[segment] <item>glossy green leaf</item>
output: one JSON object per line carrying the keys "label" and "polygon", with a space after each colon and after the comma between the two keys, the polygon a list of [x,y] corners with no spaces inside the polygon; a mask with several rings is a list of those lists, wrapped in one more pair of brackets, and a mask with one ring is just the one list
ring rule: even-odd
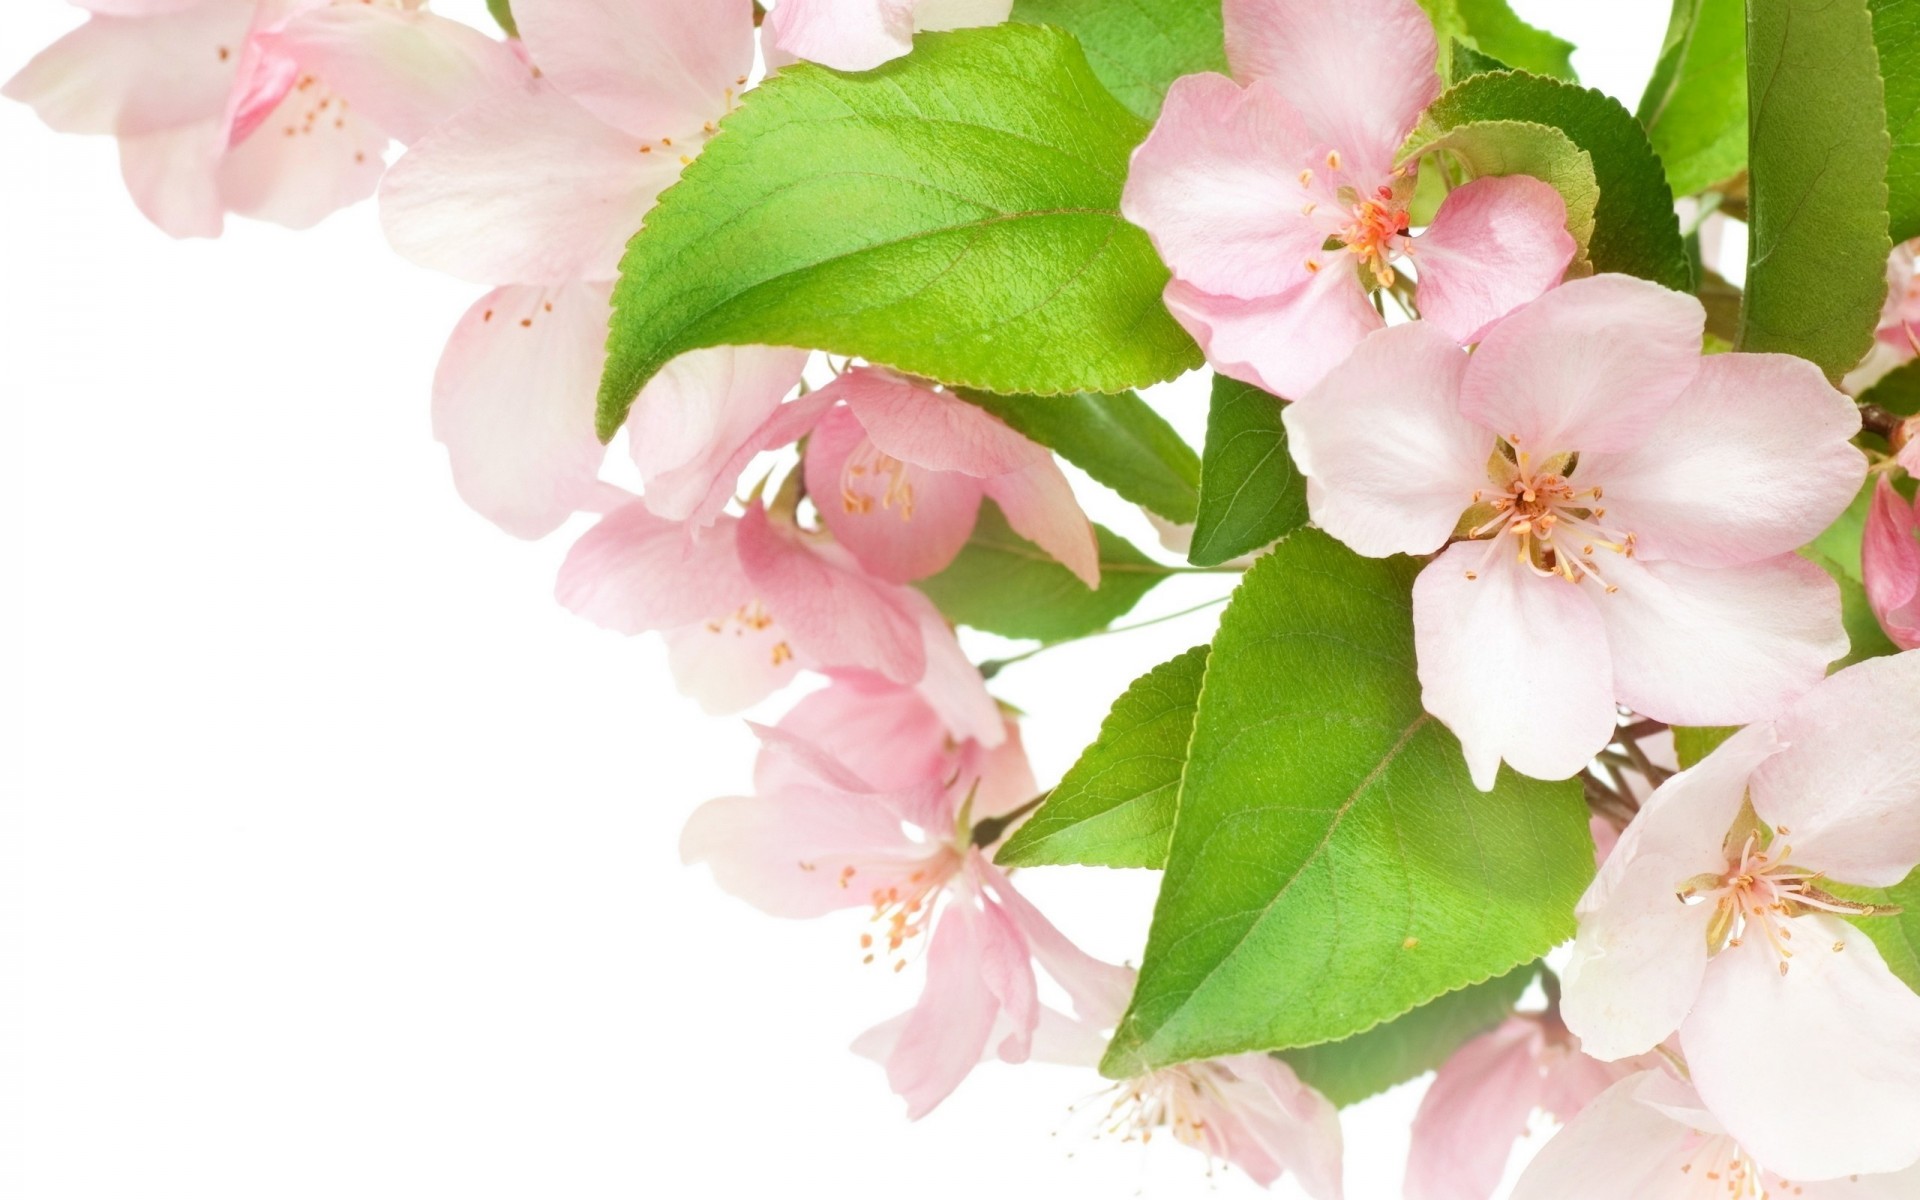
{"label": "glossy green leaf", "polygon": [[1500,1024],[1537,974],[1537,966],[1529,964],[1501,976],[1445,994],[1393,1020],[1340,1041],[1281,1052],[1300,1078],[1340,1107],[1356,1103],[1438,1067],[1466,1041]]}
{"label": "glossy green leaf", "polygon": [[1135,680],[1115,702],[1096,737],[1039,808],[997,853],[996,861],[1005,866],[1074,865],[1162,868],[1177,808],[1177,794],[1210,648],[1203,645],[1189,650]]}
{"label": "glossy green leaf", "polygon": [[1920,991],[1920,871],[1915,871],[1899,884],[1889,888],[1866,888],[1835,884],[1829,884],[1835,893],[1850,899],[1900,909],[1897,913],[1885,912],[1874,915],[1848,918],[1870,937],[1894,974],[1914,990]]}
{"label": "glossy green leaf", "polygon": [[1106,528],[1097,526],[1102,576],[1099,589],[1091,589],[1041,549],[1012,531],[997,506],[983,502],[973,535],[952,564],[943,571],[917,584],[952,622],[1009,637],[1057,642],[1103,629],[1132,609],[1149,590],[1178,569],[1161,565]]}
{"label": "glossy green leaf", "polygon": [[1279,399],[1256,387],[1216,374],[1213,384],[1202,462],[1198,509],[1188,561],[1201,566],[1217,565],[1259,549],[1307,523],[1306,486],[1287,448]]}
{"label": "glossy green leaf", "polygon": [[[1427,111],[1399,155],[1403,161],[1426,151],[1430,144],[1467,126],[1490,122],[1516,122],[1552,126],[1588,155],[1598,194],[1593,203],[1594,225],[1585,247],[1594,271],[1631,273],[1678,290],[1690,289],[1691,274],[1664,170],[1637,120],[1616,101],[1598,91],[1519,71],[1476,74],[1447,90]],[[1585,201],[1579,193],[1568,195],[1562,166],[1554,175],[1542,175],[1568,196],[1570,214]]]}
{"label": "glossy green leaf", "polygon": [[1888,168],[1890,232],[1893,241],[1904,241],[1920,235],[1920,0],[1869,0],[1884,89],[1884,101],[1891,142]]}
{"label": "glossy green leaf", "polygon": [[1195,520],[1200,473],[1200,457],[1154,409],[1132,392],[1113,395],[1081,394],[1051,397],[1009,396],[975,393],[965,396],[1029,438],[1048,447],[1127,500],[1181,525]]}
{"label": "glossy green leaf", "polygon": [[1691,768],[1738,731],[1739,726],[1725,727],[1674,727],[1673,731],[1677,759],[1682,769]]}
{"label": "glossy green leaf", "polygon": [[1201,362],[1198,348],[1167,312],[1159,297],[1168,277],[1145,235],[1117,212],[1130,154],[1148,128],[1099,85],[1073,37],[1056,29],[1010,24],[919,36],[914,53],[857,76],[796,64],[748,93],[676,184],[662,195],[623,256],[597,419],[603,438],[618,430],[638,390],[668,361],[687,350],[719,344],[791,344],[854,355],[953,385],[1000,393],[1116,392],[1171,378]]}
{"label": "glossy green leaf", "polygon": [[1829,667],[1830,671],[1841,669],[1866,659],[1899,652],[1899,648],[1889,639],[1873,611],[1860,576],[1858,552],[1844,561],[1810,549],[1800,552],[1808,559],[1818,565],[1834,579],[1840,594],[1843,625],[1849,641],[1849,652]]}
{"label": "glossy green leaf", "polygon": [[1453,0],[1471,46],[1483,54],[1524,71],[1571,81],[1576,78],[1571,59],[1574,46],[1562,38],[1533,26],[1518,17],[1505,0]]}
{"label": "glossy green leaf", "polygon": [[1897,415],[1910,416],[1920,414],[1920,359],[1915,359],[1897,367],[1868,388],[1859,398],[1862,404],[1873,404]]}
{"label": "glossy green leaf", "polygon": [[1738,349],[1789,353],[1810,359],[1836,381],[1858,362],[1871,344],[1886,289],[1888,135],[1868,0],[1750,0],[1748,31],[1749,81],[1749,262]]}
{"label": "glossy green leaf", "polygon": [[1177,76],[1207,71],[1227,73],[1220,3],[1203,0],[1015,0],[1011,19],[1066,28],[1078,38],[1096,75],[1123,104],[1144,118],[1156,117],[1168,87]]}
{"label": "glossy green leaf", "polygon": [[1674,194],[1687,196],[1737,175],[1747,164],[1747,97],[1744,0],[1674,0],[1668,31],[1654,74],[1642,96],[1637,114],[1664,166]]}
{"label": "glossy green leaf", "polygon": [[1473,75],[1497,71],[1512,70],[1512,66],[1475,49],[1463,42],[1455,41],[1452,46],[1449,68],[1445,77],[1449,84],[1457,83]]}
{"label": "glossy green leaf", "polygon": [[510,0],[486,0],[489,13],[502,30],[510,37],[518,37],[517,25],[511,13]]}
{"label": "glossy green leaf", "polygon": [[1572,907],[1594,872],[1587,811],[1578,782],[1540,782],[1504,770],[1491,794],[1472,786],[1457,739],[1420,707],[1409,594],[1418,561],[1361,559],[1321,532],[1307,528],[1290,536],[1251,568],[1220,621],[1197,714],[1168,861],[1132,1006],[1116,1031],[1103,1070],[1115,1078],[1185,1060],[1317,1044],[1358,1034],[1451,991],[1504,974],[1572,935]]}

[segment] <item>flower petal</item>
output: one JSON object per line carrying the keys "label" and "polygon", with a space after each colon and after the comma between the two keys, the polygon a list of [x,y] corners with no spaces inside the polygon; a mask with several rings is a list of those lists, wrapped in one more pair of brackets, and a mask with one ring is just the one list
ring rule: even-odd
{"label": "flower petal", "polygon": [[164,232],[176,238],[219,236],[223,230],[225,206],[219,190],[218,167],[226,146],[224,121],[216,117],[158,132],[120,137],[119,147],[122,175],[138,210]]}
{"label": "flower petal", "polygon": [[1578,247],[1566,228],[1566,204],[1557,189],[1528,175],[1479,178],[1454,189],[1441,204],[1431,225],[1412,244],[1411,252],[1418,271],[1417,302],[1421,318],[1435,324],[1462,345],[1477,342],[1494,323],[1559,283]]}
{"label": "flower petal", "polygon": [[609,513],[572,546],[560,570],[555,596],[563,606],[599,626],[625,634],[674,629],[725,616],[751,602],[754,592],[736,557],[733,520],[729,517],[711,536],[692,542],[683,526],[658,517],[636,502]]}
{"label": "flower petal", "polygon": [[1490,791],[1502,759],[1524,775],[1560,780],[1576,774],[1614,736],[1615,706],[1603,630],[1589,598],[1577,586],[1535,576],[1517,564],[1508,546],[1467,542],[1454,545],[1421,572],[1413,588],[1415,632],[1423,705],[1458,735],[1476,786]]}
{"label": "flower petal", "polygon": [[846,402],[877,449],[894,458],[933,470],[959,472],[981,478],[1016,471],[1049,458],[1046,451],[982,409],[949,393],[918,386],[881,369],[865,368],[849,372],[821,391]]}
{"label": "flower petal", "polygon": [[1308,211],[1321,196],[1303,181],[1302,168],[1315,160],[1315,147],[1299,115],[1269,81],[1257,80],[1244,89],[1223,75],[1204,73],[1180,77],[1169,89],[1161,114],[1148,138],[1133,154],[1120,209],[1129,221],[1147,230],[1161,256],[1176,276],[1199,290],[1223,296],[1255,298],[1288,290],[1307,278],[1306,260],[1322,258],[1322,246],[1339,223],[1332,204],[1317,218]]}
{"label": "flower petal", "polygon": [[1772,826],[1787,828],[1783,838],[1794,847],[1793,860],[1847,883],[1886,887],[1900,883],[1920,860],[1920,650],[1861,662],[1826,679],[1797,701],[1776,723],[1787,748],[1758,769],[1751,784],[1754,809]]}
{"label": "flower petal", "polygon": [[39,53],[0,89],[0,94],[31,106],[50,127],[62,133],[136,135],[162,132],[224,116],[255,9],[251,0],[211,0],[193,7],[151,16],[95,16]]}
{"label": "flower petal", "polygon": [[679,841],[682,863],[706,863],[720,888],[775,916],[807,918],[841,909],[870,907],[874,890],[906,886],[914,873],[926,867],[930,847],[905,837],[895,810],[865,794],[841,792],[818,786],[785,788],[777,795],[720,798],[703,804],[691,815]]}
{"label": "flower petal", "polygon": [[1701,1139],[1693,1130],[1638,1099],[1646,1083],[1662,1077],[1650,1070],[1624,1079],[1607,1090],[1540,1150],[1516,1183],[1511,1200],[1693,1200],[1723,1194],[1724,1184],[1696,1177],[1687,1167],[1701,1152]]}
{"label": "flower petal", "polygon": [[252,135],[231,148],[220,164],[218,178],[223,201],[229,210],[294,229],[307,229],[334,212],[374,195],[384,171],[389,136],[351,108],[318,109],[318,102],[297,89],[289,92]]}
{"label": "flower petal", "polygon": [[1637,445],[1617,454],[1582,455],[1575,477],[1603,485],[1608,525],[1633,531],[1640,556],[1714,567],[1754,561],[1795,550],[1824,530],[1855,496],[1865,475],[1866,459],[1848,440],[1859,431],[1858,408],[1828,384],[1815,365],[1790,355],[1731,353],[1705,357],[1694,380]]}
{"label": "flower petal", "polygon": [[724,505],[745,463],[733,466],[744,448],[760,449],[756,435],[779,407],[782,398],[798,384],[808,356],[805,350],[760,346],[724,346],[687,352],[671,360],[639,393],[628,417],[627,430],[632,457],[641,472],[647,506],[658,514],[676,520],[710,520]]}
{"label": "flower petal", "polygon": [[1514,1144],[1523,1134],[1540,1097],[1542,1034],[1536,1021],[1515,1017],[1464,1044],[1439,1068],[1414,1117],[1403,1193],[1405,1200],[1489,1200],[1502,1178]]}
{"label": "flower petal", "polygon": [[829,410],[812,432],[804,462],[807,485],[823,523],[869,572],[890,582],[903,583],[935,574],[950,564],[972,534],[982,495],[981,481],[969,475],[901,463],[885,467],[853,411],[841,405]]}
{"label": "flower petal", "polygon": [[1920,509],[1899,495],[1884,475],[1877,484],[1864,531],[1862,549],[1862,571],[1869,602],[1884,631],[1894,643],[1904,649],[1920,648]]}
{"label": "flower petal", "polygon": [[1435,66],[1437,47],[1432,23],[1414,0],[1343,0],[1335,5],[1313,0],[1226,0],[1223,8],[1226,53],[1236,80],[1268,79],[1303,116],[1314,137],[1340,153],[1346,164],[1342,180],[1368,193],[1387,178],[1396,151],[1425,108],[1442,90]]}
{"label": "flower petal", "polygon": [[1207,1145],[1265,1187],[1291,1169],[1301,1191],[1314,1200],[1339,1200],[1343,1193],[1342,1175],[1343,1143],[1337,1109],[1320,1093],[1299,1080],[1292,1068],[1279,1058],[1263,1054],[1243,1054],[1194,1065],[1190,1070],[1208,1079],[1218,1097],[1203,1117],[1213,1134]]}
{"label": "flower petal", "polygon": [[1603,622],[1612,655],[1615,693],[1619,701],[1643,715],[1678,725],[1704,726],[1741,724],[1771,716],[1823,678],[1827,664],[1848,652],[1835,582],[1819,567],[1793,554],[1749,564],[1714,568],[1613,556],[1600,565],[1607,581],[1619,590],[1609,594],[1584,583]]}
{"label": "flower petal", "polygon": [[[996,700],[988,693],[981,673],[960,647],[953,631],[931,600],[914,589],[902,589],[900,599],[916,616],[926,660],[925,671],[915,689],[932,706],[955,739],[973,741],[984,747],[997,747],[1012,739],[1007,731],[1009,725]],[[1031,798],[1031,790],[1017,802]]]}
{"label": "flower petal", "polygon": [[914,0],[786,0],[774,8],[766,23],[777,49],[786,55],[845,71],[864,71],[908,53],[912,47]]}
{"label": "flower petal", "polygon": [[1164,300],[1173,316],[1199,343],[1215,370],[1283,397],[1300,397],[1351,354],[1367,335],[1383,326],[1384,320],[1368,301],[1367,291],[1347,254],[1331,254],[1322,268],[1290,291],[1252,301],[1209,294],[1174,278],[1164,290]]}
{"label": "flower petal", "polygon": [[706,714],[727,717],[749,708],[784,688],[807,663],[792,651],[786,632],[773,621],[709,620],[664,631],[669,667],[679,691],[698,702]]}
{"label": "flower petal", "polygon": [[506,287],[487,294],[463,315],[444,351],[434,380],[433,431],[447,449],[457,490],[469,505],[517,537],[536,538],[549,533],[586,503],[605,453],[593,429],[598,382],[604,360],[609,291],[605,285],[574,284],[557,288]]}
{"label": "flower petal", "polygon": [[978,867],[988,888],[1019,932],[1031,954],[1069,997],[1077,1015],[1095,1029],[1110,1029],[1119,1022],[1134,988],[1135,974],[1131,969],[1103,962],[1079,949],[1013,886],[1004,874],[982,855]]}
{"label": "flower petal", "polygon": [[696,5],[670,0],[518,0],[513,9],[516,24],[536,64],[559,90],[610,125],[644,141],[699,133],[706,123],[719,121],[746,83],[754,58],[754,18],[751,0],[704,0]]}
{"label": "flower petal", "polygon": [[[878,791],[902,790],[929,779],[949,777],[954,755],[946,744],[946,731],[935,710],[911,690],[880,681],[837,680],[828,687],[804,697],[779,721],[779,730],[818,748]],[[768,771],[786,761],[784,756],[763,754],[756,768],[755,787],[762,792],[774,790],[783,774]]]}
{"label": "flower petal", "polygon": [[1588,1055],[1606,1062],[1648,1052],[1672,1034],[1693,1007],[1707,963],[1706,931],[1714,910],[1713,903],[1685,903],[1677,894],[1696,862],[1660,853],[1641,853],[1616,874],[1605,902],[1582,915],[1572,954],[1562,974],[1561,1015]]}
{"label": "flower petal", "polygon": [[552,284],[616,278],[620,254],[660,190],[675,180],[682,165],[672,151],[641,153],[638,144],[542,81],[500,90],[455,115],[420,139],[388,172],[381,189],[382,220],[393,247],[414,262],[483,284]]}
{"label": "flower petal", "polygon": [[1376,331],[1348,359],[1281,413],[1293,459],[1315,486],[1309,496],[1313,521],[1357,552],[1376,557],[1399,553],[1428,554],[1445,544],[1478,489],[1486,486],[1493,435],[1458,414],[1459,385],[1467,369],[1467,355],[1446,334],[1421,321]]}
{"label": "flower petal", "polygon": [[1920,997],[1891,974],[1873,943],[1861,931],[1834,917],[1815,915],[1792,920],[1794,955],[1784,973],[1766,937],[1750,936],[1722,952],[1710,965],[1694,1010],[1680,1034],[1694,1085],[1710,1110],[1762,1167],[1798,1181],[1902,1170],[1920,1160]]}
{"label": "flower petal", "polygon": [[1698,372],[1705,311],[1696,299],[1626,275],[1604,274],[1563,284],[1499,322],[1481,340],[1463,385],[1463,413],[1493,430],[1520,438],[1520,448],[1542,456],[1572,451],[1584,454],[1626,450],[1640,444]]}
{"label": "flower petal", "polygon": [[1090,590],[1100,585],[1100,555],[1096,533],[1059,466],[1049,457],[1023,469],[984,480],[984,491],[998,504],[1013,531],[1038,546],[1070,570]]}

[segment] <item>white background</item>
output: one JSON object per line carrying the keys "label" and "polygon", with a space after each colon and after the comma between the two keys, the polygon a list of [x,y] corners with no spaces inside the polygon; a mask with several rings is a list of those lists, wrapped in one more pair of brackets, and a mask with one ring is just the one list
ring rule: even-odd
{"label": "white background", "polygon": [[[594,631],[553,604],[550,582],[569,535],[532,545],[511,540],[460,506],[427,426],[427,388],[442,339],[473,293],[393,257],[367,204],[300,235],[238,221],[221,242],[174,243],[143,223],[122,192],[110,141],[56,136],[9,103],[0,107],[0,986],[0,1195],[10,1200],[341,1197],[1156,1196],[1259,1194],[1180,1147],[1089,1140],[1105,1107],[1091,1072],[989,1065],[928,1120],[909,1126],[876,1067],[845,1052],[854,1034],[911,1002],[919,981],[859,966],[860,916],[800,924],[762,917],[677,862],[676,834],[695,803],[745,786],[753,743],[741,722],[709,720],[673,692],[658,644]],[[1129,678],[1207,635],[1209,616],[1052,651],[1001,676],[996,689],[1033,713],[1027,739],[1043,783],[1069,764]],[[1519,0],[1516,9],[1578,42],[1582,77],[1633,104],[1658,49],[1666,3]],[[1026,891],[1096,954],[1137,959],[1154,882],[1146,873],[1046,870],[1022,874]],[[1397,1196],[1415,1084],[1348,1111],[1348,1196]],[[0,29],[0,75],[77,22],[54,0],[15,2]],[[1166,411],[1198,444],[1204,391],[1191,380],[1165,392]],[[1197,578],[1149,598],[1142,617],[1225,592],[1225,580]],[[1090,492],[1095,514],[1144,539],[1144,524]],[[477,0],[441,10],[483,21]]]}

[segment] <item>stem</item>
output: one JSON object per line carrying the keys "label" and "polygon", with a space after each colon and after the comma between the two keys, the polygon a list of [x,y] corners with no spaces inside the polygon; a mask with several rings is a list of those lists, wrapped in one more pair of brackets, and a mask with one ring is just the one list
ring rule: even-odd
{"label": "stem", "polygon": [[1006,813],[980,821],[973,826],[970,840],[973,846],[984,849],[996,843],[1014,823],[1037,808],[1051,795],[1047,792],[1035,797],[1017,808]]}
{"label": "stem", "polygon": [[978,668],[985,679],[992,679],[1005,667],[1024,661],[1046,650],[1084,640],[1141,629],[1187,616],[1225,602],[1231,597],[1218,597],[1184,609],[1124,626],[1113,626],[1054,642],[1046,642],[1012,656],[980,663]]}
{"label": "stem", "polygon": [[1870,403],[1860,405],[1860,413],[1863,430],[1877,435],[1892,442],[1906,422],[1906,418],[1879,405]]}

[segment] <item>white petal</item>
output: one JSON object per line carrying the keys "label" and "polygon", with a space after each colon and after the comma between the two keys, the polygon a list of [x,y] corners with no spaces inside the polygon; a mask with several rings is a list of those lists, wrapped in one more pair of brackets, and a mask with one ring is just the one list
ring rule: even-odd
{"label": "white petal", "polygon": [[226,145],[225,125],[218,117],[154,133],[122,137],[119,142],[121,170],[130,194],[140,211],[159,228],[173,237],[218,237],[223,229],[225,208],[219,192],[217,170]]}
{"label": "white petal", "polygon": [[1607,1062],[1650,1051],[1677,1029],[1693,1007],[1707,963],[1706,930],[1714,908],[1710,902],[1683,903],[1678,888],[1691,874],[1687,860],[1645,853],[1620,872],[1605,903],[1581,918],[1572,954],[1564,971],[1561,1015],[1589,1055]]}
{"label": "white petal", "polygon": [[97,16],[42,51],[0,89],[6,96],[30,105],[47,125],[63,133],[145,135],[223,116],[253,16],[251,0],[212,0],[183,11],[148,17]]}
{"label": "white petal", "polygon": [[1725,1182],[1708,1180],[1682,1168],[1700,1154],[1700,1138],[1694,1131],[1639,1100],[1638,1093],[1646,1081],[1659,1077],[1648,1071],[1623,1080],[1607,1090],[1539,1151],[1515,1186],[1511,1200],[1700,1200],[1725,1195]]}

